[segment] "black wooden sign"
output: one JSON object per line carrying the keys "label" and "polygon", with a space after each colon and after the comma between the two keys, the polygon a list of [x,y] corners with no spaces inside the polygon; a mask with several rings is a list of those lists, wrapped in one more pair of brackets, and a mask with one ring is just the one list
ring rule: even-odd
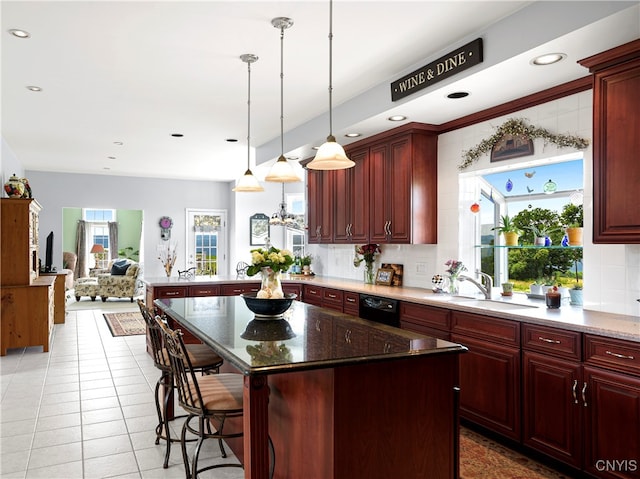
{"label": "black wooden sign", "polygon": [[391,83],[391,93],[392,101],[396,101],[412,94],[482,62],[483,58],[482,39],[479,38],[423,67]]}

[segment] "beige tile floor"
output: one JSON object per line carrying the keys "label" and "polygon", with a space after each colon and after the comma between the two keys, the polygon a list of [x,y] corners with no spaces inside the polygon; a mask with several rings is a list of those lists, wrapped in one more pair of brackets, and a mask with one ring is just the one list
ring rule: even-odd
{"label": "beige tile floor", "polygon": [[[156,446],[154,428],[158,424],[152,392],[159,374],[145,348],[145,336],[112,337],[102,315],[107,310],[133,311],[138,307],[129,303],[107,304],[104,309],[68,311],[65,324],[55,325],[53,343],[49,353],[43,353],[41,347],[9,350],[8,354],[0,359],[0,478],[44,478],[53,479],[98,478],[181,478],[185,476],[179,445],[173,445],[169,469],[163,469],[164,443]],[[224,468],[203,473],[202,479],[238,479],[244,477],[241,468]],[[200,460],[204,464],[221,460],[216,441],[205,441]],[[178,423],[173,426],[176,433],[182,425]],[[233,456],[228,461],[237,462]]]}

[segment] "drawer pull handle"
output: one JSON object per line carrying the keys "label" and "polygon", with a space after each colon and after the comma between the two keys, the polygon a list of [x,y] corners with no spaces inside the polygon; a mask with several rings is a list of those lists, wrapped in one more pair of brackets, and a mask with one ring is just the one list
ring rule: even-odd
{"label": "drawer pull handle", "polygon": [[347,330],[345,333],[345,341],[347,344],[351,344],[351,337],[352,331],[348,329]]}
{"label": "drawer pull handle", "polygon": [[354,300],[356,299],[347,297],[346,300],[347,301],[353,303],[356,301]]}
{"label": "drawer pull handle", "polygon": [[310,288],[309,293],[315,295],[317,294],[317,291],[312,289],[311,290]]}
{"label": "drawer pull handle", "polygon": [[173,291],[175,292],[167,292],[166,295],[169,296],[174,296],[179,294],[180,293]]}
{"label": "drawer pull handle", "polygon": [[315,325],[316,331],[321,332],[320,324],[320,320],[316,320],[316,324]]}
{"label": "drawer pull handle", "polygon": [[587,383],[585,382],[584,381],[583,386],[581,393],[584,407],[587,407],[586,395]]}
{"label": "drawer pull handle", "polygon": [[328,294],[328,297],[334,299],[337,297],[335,294]]}
{"label": "drawer pull handle", "polygon": [[576,404],[578,404],[577,393],[577,387],[578,381],[576,378],[573,383],[572,392],[573,397],[575,405]]}
{"label": "drawer pull handle", "polygon": [[386,342],[384,346],[384,348],[383,352],[385,353],[389,353],[391,350],[391,344],[387,342]]}
{"label": "drawer pull handle", "polygon": [[562,341],[550,339],[541,337],[537,338],[541,341],[548,343],[556,344],[560,344],[561,342]]}
{"label": "drawer pull handle", "polygon": [[612,352],[607,350],[605,353],[606,354],[616,357],[616,358],[634,360],[635,358],[635,357],[631,355],[624,355]]}

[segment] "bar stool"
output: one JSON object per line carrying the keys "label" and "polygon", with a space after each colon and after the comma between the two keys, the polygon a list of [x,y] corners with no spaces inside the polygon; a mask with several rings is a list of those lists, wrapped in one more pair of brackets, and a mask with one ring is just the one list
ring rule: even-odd
{"label": "bar stool", "polygon": [[[179,329],[174,331],[157,315],[155,320],[162,332],[162,336],[169,358],[180,405],[188,414],[182,429],[181,438],[183,459],[187,478],[196,479],[201,472],[215,468],[228,467],[243,467],[242,464],[228,463],[219,463],[198,469],[198,460],[203,441],[209,438],[218,439],[222,457],[227,457],[221,440],[242,437],[242,430],[230,433],[223,431],[227,418],[239,417],[243,416],[243,375],[234,373],[223,373],[197,377],[191,365],[189,355],[182,338],[182,333]],[[198,439],[191,459],[188,458],[186,443],[187,432],[197,435]],[[198,421],[197,427],[190,424],[195,417]],[[214,423],[215,432],[211,432],[210,423]]]}
{"label": "bar stool", "polygon": [[[163,467],[168,468],[171,446],[171,442],[180,442],[180,439],[171,438],[170,425],[170,420],[167,420],[165,413],[174,390],[174,381],[169,356],[163,342],[162,333],[152,313],[146,306],[142,300],[138,300],[139,307],[148,329],[148,336],[150,340],[152,353],[155,367],[161,371],[161,375],[156,384],[155,391],[155,401],[159,423],[156,427],[156,440],[154,444],[158,445],[161,439],[166,441],[166,449]],[[220,357],[204,344],[188,344],[186,348],[189,359],[189,366],[195,372],[199,372],[203,374],[219,373],[219,369],[223,362]],[[159,392],[161,387],[164,387],[165,393],[162,406],[160,403]],[[183,415],[178,417],[187,417]]]}

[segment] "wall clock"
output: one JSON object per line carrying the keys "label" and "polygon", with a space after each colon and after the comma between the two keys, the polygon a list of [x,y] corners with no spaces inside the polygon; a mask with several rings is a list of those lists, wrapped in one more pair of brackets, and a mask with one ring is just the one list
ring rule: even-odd
{"label": "wall clock", "polygon": [[171,218],[167,216],[162,216],[159,222],[159,225],[161,229],[161,237],[163,241],[169,241],[171,234],[171,229],[173,225],[173,222]]}

